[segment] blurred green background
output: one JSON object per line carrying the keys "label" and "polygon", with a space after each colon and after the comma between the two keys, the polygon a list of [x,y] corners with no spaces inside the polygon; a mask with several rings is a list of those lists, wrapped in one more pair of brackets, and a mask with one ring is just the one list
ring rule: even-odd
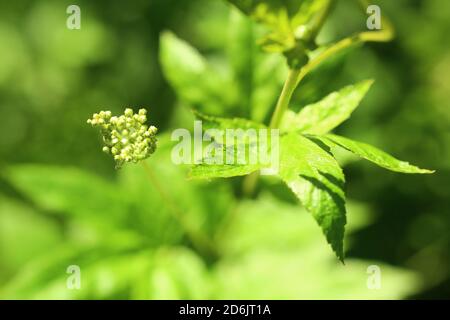
{"label": "blurred green background", "polygon": [[[375,78],[375,85],[354,115],[337,132],[370,143],[422,167],[437,169],[437,173],[430,176],[410,176],[395,174],[344,156],[349,204],[349,225],[346,243],[348,259],[345,267],[335,259],[314,221],[292,198],[287,190],[269,180],[264,180],[255,199],[242,199],[239,179],[197,182],[186,180],[186,169],[171,164],[169,134],[172,128],[191,126],[190,103],[166,81],[160,61],[160,34],[167,29],[194,46],[226,77],[229,68],[224,55],[233,45],[236,29],[230,21],[230,6],[220,0],[138,0],[128,3],[120,1],[76,1],[81,9],[81,30],[68,30],[66,9],[73,1],[58,0],[28,1],[0,1],[0,298],[111,299],[178,299],[240,298],[295,299],[450,298],[450,97],[450,2],[446,0],[381,0],[377,2],[394,23],[397,30],[397,40],[387,44],[371,44],[350,50],[309,75],[296,92],[294,108],[316,101],[332,91],[363,79]],[[97,133],[85,123],[88,118],[102,108],[121,113],[126,106],[149,108],[149,120],[161,129],[160,147],[148,163],[154,170],[159,183],[182,209],[194,232],[202,232],[213,250],[202,250],[188,239],[179,224],[169,213],[170,207],[153,187],[141,167],[131,165],[117,172],[111,159],[101,152],[101,143]],[[352,1],[339,1],[321,36],[322,42],[341,38],[365,27],[365,18]],[[382,289],[370,291],[366,285],[369,265],[380,266],[382,274]],[[81,267],[81,290],[71,290],[66,287],[67,269],[71,264]],[[271,88],[278,92],[282,79],[273,75]],[[236,101],[226,89],[221,100]],[[237,109],[229,108],[221,114],[238,115]],[[244,40],[252,51],[253,37]]]}

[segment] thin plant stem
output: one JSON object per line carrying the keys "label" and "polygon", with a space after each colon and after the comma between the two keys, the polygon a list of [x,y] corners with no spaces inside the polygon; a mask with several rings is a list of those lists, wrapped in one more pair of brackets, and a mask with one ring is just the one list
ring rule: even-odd
{"label": "thin plant stem", "polygon": [[[270,123],[270,129],[277,129],[280,124],[285,112],[289,105],[292,96],[294,92],[297,85],[297,80],[300,73],[302,69],[291,69],[288,76],[278,101]],[[253,172],[244,179],[243,184],[243,193],[247,196],[252,196],[256,188],[259,176],[259,172]]]}
{"label": "thin plant stem", "polygon": [[256,171],[245,177],[242,183],[242,191],[244,196],[248,197],[252,197],[256,189],[259,177],[259,173],[260,172]]}
{"label": "thin plant stem", "polygon": [[150,181],[155,188],[158,193],[163,201],[168,205],[170,213],[174,219],[179,223],[183,230],[185,234],[190,241],[197,250],[203,253],[213,257],[217,256],[217,252],[211,241],[204,235],[197,232],[195,230],[187,221],[184,217],[182,210],[178,206],[175,201],[165,190],[158,180],[151,167],[143,160],[141,163]]}
{"label": "thin plant stem", "polygon": [[277,129],[281,122],[285,112],[288,108],[290,101],[295,90],[297,86],[297,80],[300,74],[302,69],[290,69],[287,79],[285,83],[281,94],[278,101],[270,123],[270,129]]}
{"label": "thin plant stem", "polygon": [[[390,42],[395,36],[395,31],[390,21],[386,18],[382,17],[382,23],[383,29],[378,31],[364,31],[343,39],[330,46],[310,60],[301,70],[297,79],[297,87],[305,76],[320,65],[320,64],[336,54],[354,45],[361,44],[367,42]],[[363,8],[367,6],[367,1],[363,0],[359,0],[359,2]]]}

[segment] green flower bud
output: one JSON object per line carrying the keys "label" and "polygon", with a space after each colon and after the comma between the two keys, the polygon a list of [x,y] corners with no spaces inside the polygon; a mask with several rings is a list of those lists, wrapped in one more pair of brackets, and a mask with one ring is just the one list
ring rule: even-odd
{"label": "green flower bud", "polygon": [[133,116],[133,110],[129,108],[127,108],[124,113],[126,117],[130,117]]}
{"label": "green flower bud", "polygon": [[102,150],[106,153],[111,154],[116,162],[116,169],[122,168],[123,164],[129,162],[136,163],[149,157],[156,150],[157,144],[156,134],[158,129],[153,126],[148,127],[144,124],[147,122],[146,109],[140,109],[138,114],[134,114],[133,109],[127,108],[122,116],[112,116],[111,111],[102,111],[93,115],[91,119],[86,122],[94,127],[100,127],[105,145]]}

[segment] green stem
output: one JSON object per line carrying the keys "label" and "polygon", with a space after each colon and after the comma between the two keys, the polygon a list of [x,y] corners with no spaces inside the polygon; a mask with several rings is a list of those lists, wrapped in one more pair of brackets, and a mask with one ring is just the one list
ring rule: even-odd
{"label": "green stem", "polygon": [[215,257],[217,256],[217,252],[211,242],[206,236],[195,231],[196,230],[189,225],[185,219],[182,211],[175,202],[164,189],[156,177],[151,167],[143,160],[141,163],[150,181],[163,200],[169,207],[169,211],[173,218],[179,223],[183,230],[185,234],[192,244],[198,251],[209,256]]}
{"label": "green stem", "polygon": [[252,197],[256,189],[259,177],[259,172],[257,171],[250,174],[245,177],[242,186],[242,191],[245,197]]}
{"label": "green stem", "polygon": [[[283,89],[279,98],[274,112],[271,119],[270,124],[270,129],[277,129],[281,122],[285,112],[288,108],[290,101],[295,90],[297,86],[297,79],[302,69],[290,69],[287,79],[283,87]],[[255,172],[247,176],[246,176],[243,182],[243,193],[250,198],[253,194],[256,188],[259,176],[259,172]]]}
{"label": "green stem", "polygon": [[[387,42],[392,40],[395,36],[395,31],[391,22],[386,18],[382,17],[382,23],[383,29],[378,31],[369,31],[361,32],[349,37],[343,39],[330,46],[309,61],[301,70],[297,79],[297,85],[301,82],[306,75],[316,68],[323,62],[338,53],[354,45],[355,45],[367,42]],[[367,8],[368,4],[367,0],[358,0],[362,8]]]}
{"label": "green stem", "polygon": [[281,122],[285,112],[288,108],[290,101],[295,90],[297,86],[297,80],[300,74],[302,69],[291,69],[289,72],[288,77],[285,83],[281,94],[278,101],[270,123],[270,129],[277,129]]}

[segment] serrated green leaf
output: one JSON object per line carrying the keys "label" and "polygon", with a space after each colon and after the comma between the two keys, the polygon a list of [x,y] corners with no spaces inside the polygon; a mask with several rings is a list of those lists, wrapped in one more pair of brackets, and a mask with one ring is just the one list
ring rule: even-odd
{"label": "serrated green leaf", "polygon": [[366,80],[354,85],[347,86],[339,91],[332,93],[317,103],[304,107],[298,114],[291,111],[286,112],[282,122],[281,129],[288,132],[298,131],[304,133],[320,135],[328,133],[349,118],[352,113],[357,107],[368,91],[373,83],[373,80]]}
{"label": "serrated green leaf", "polygon": [[345,181],[344,174],[334,158],[320,144],[320,142],[315,142],[297,133],[291,133],[282,137],[280,144],[281,149],[280,158],[280,176],[298,198],[303,205],[312,215],[322,229],[329,243],[338,257],[342,262],[344,258],[343,241],[346,222],[345,199],[345,195],[343,187]]}
{"label": "serrated green leaf", "polygon": [[378,165],[379,166],[389,170],[402,173],[419,174],[427,174],[434,173],[434,171],[420,168],[410,164],[407,162],[399,160],[395,158],[383,151],[375,147],[368,144],[349,139],[338,135],[329,134],[324,137],[334,144],[343,148],[361,157]]}
{"label": "serrated green leaf", "polygon": [[161,34],[160,43],[160,62],[162,66],[163,72],[166,78],[182,100],[189,104],[190,106],[211,114],[220,114],[227,106],[222,97],[222,93],[224,89],[229,87],[229,81],[208,64],[208,61],[193,47],[170,32],[165,32]]}

